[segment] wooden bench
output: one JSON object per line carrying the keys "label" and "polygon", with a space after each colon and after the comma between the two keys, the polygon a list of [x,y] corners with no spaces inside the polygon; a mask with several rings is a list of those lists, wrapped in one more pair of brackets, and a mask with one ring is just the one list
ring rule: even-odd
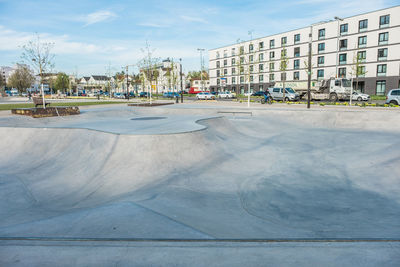
{"label": "wooden bench", "polygon": [[[43,99],[40,97],[33,97],[32,100],[33,98],[33,102],[36,108],[38,105],[42,105],[43,107]],[[46,103],[45,101],[44,106],[50,105],[49,104],[51,103]]]}

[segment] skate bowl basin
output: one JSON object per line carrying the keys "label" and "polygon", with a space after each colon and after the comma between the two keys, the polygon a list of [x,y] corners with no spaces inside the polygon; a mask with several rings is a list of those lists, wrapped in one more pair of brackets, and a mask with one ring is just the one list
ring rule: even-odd
{"label": "skate bowl basin", "polygon": [[[255,110],[252,117],[219,116],[216,110],[186,110],[163,107],[151,110],[133,109],[93,109],[71,118],[55,118],[37,119],[8,116],[0,117],[0,151],[7,151],[0,154],[0,237],[4,239],[22,238],[88,240],[265,240],[360,241],[397,242],[400,238],[400,134],[393,122],[398,113],[361,114],[323,113],[316,114]],[[370,122],[379,128],[358,122],[360,116],[368,117]],[[390,248],[399,253],[399,245]],[[386,122],[379,119],[386,116]]]}

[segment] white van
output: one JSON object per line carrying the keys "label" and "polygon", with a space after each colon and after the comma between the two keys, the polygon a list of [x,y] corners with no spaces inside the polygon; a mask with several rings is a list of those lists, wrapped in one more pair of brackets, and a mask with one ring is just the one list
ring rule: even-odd
{"label": "white van", "polygon": [[273,100],[295,101],[298,101],[300,98],[299,94],[295,92],[292,88],[285,88],[285,99],[283,99],[283,88],[272,88],[268,90]]}

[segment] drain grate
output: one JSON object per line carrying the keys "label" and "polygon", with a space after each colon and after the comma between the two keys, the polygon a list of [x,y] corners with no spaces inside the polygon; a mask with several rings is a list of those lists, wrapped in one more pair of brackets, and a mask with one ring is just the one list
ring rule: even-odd
{"label": "drain grate", "polygon": [[165,119],[168,117],[141,117],[137,118],[133,118],[130,120],[158,120]]}

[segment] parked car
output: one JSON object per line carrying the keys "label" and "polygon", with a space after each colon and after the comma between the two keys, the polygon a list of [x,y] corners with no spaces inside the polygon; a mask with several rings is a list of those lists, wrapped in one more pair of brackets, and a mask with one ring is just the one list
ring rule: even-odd
{"label": "parked car", "polygon": [[367,94],[362,93],[357,91],[354,91],[352,95],[352,100],[361,101],[359,102],[364,101],[368,101],[370,100],[370,96]]}
{"label": "parked car", "polygon": [[176,92],[165,92],[164,94],[163,92],[163,97],[169,98],[173,98],[181,96]]}
{"label": "parked car", "polygon": [[209,92],[214,95],[218,95],[219,93],[216,91],[211,91],[213,92]]}
{"label": "parked car", "polygon": [[389,104],[400,105],[400,88],[398,89],[393,89],[389,91],[386,97],[386,102],[384,103]]}
{"label": "parked car", "polygon": [[129,94],[130,99],[131,98],[135,98],[137,96],[133,93],[135,92],[130,91]]}
{"label": "parked car", "polygon": [[114,98],[124,98],[124,95],[120,93],[114,93]]}
{"label": "parked car", "polygon": [[298,101],[300,98],[299,94],[295,92],[292,88],[285,88],[285,99],[283,99],[283,88],[272,88],[274,89],[270,90],[269,91],[273,100],[277,100],[292,101]]}
{"label": "parked car", "polygon": [[257,91],[259,92],[255,92],[250,96],[264,96],[264,92],[262,91]]}
{"label": "parked car", "polygon": [[229,98],[233,98],[233,96],[231,92],[227,91],[223,92],[219,92],[218,97],[221,98],[227,98],[225,99]]}
{"label": "parked car", "polygon": [[139,97],[148,97],[149,96],[148,92],[140,92]]}
{"label": "parked car", "polygon": [[215,100],[215,95],[212,94],[208,92],[200,92],[202,93],[198,93],[196,96],[197,99],[199,100],[203,99],[205,100],[210,99]]}

